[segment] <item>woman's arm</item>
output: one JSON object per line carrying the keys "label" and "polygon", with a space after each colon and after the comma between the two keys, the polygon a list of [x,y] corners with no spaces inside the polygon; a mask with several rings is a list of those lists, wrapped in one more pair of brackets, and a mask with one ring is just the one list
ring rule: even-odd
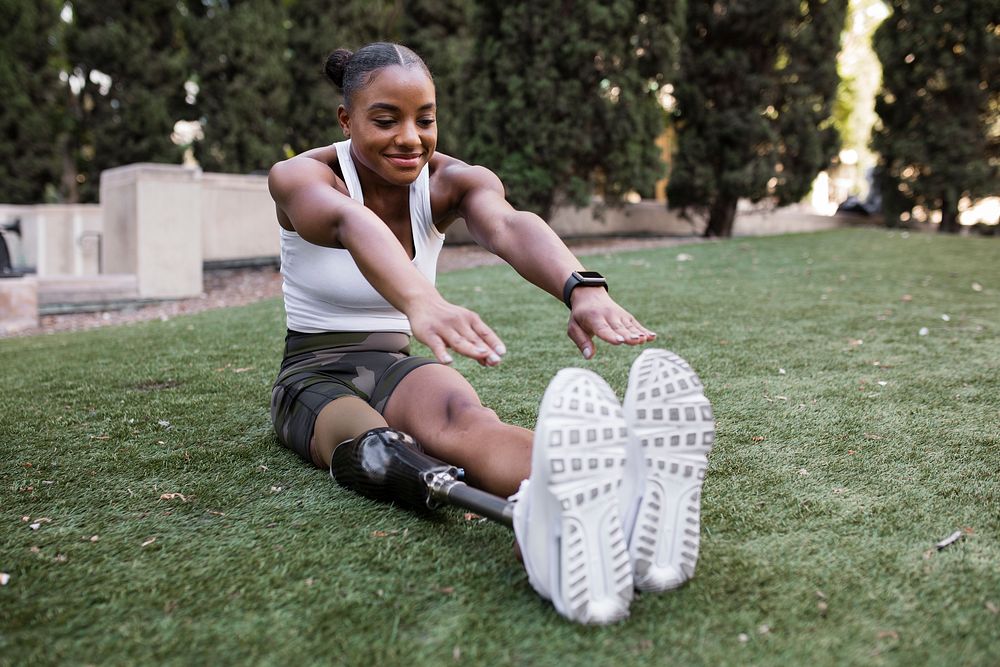
{"label": "woman's arm", "polygon": [[347,249],[370,284],[391,304],[408,317],[414,336],[429,347],[439,362],[452,363],[447,347],[486,365],[496,365],[504,351],[503,343],[476,313],[448,302],[412,263],[395,235],[371,210],[335,189],[335,177],[327,165],[307,157],[298,157],[276,164],[271,170],[268,181],[271,196],[299,235],[308,242],[323,246]]}
{"label": "woman's arm", "polygon": [[[563,287],[572,272],[582,270],[583,266],[550,227],[535,214],[514,209],[505,199],[502,182],[488,169],[464,165],[451,167],[461,196],[458,209],[474,239],[483,247],[505,260],[522,276],[561,301]],[[655,340],[656,334],[642,326],[633,316],[614,301],[605,289],[598,287],[579,287],[572,292],[568,335],[588,359],[594,355],[593,335],[611,344],[639,344]]]}

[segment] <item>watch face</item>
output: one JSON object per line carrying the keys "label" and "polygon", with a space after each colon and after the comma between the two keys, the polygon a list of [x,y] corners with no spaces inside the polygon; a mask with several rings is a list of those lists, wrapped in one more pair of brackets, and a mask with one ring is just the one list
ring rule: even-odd
{"label": "watch face", "polygon": [[580,277],[586,280],[604,280],[603,275],[598,272],[594,271],[579,271],[578,273]]}

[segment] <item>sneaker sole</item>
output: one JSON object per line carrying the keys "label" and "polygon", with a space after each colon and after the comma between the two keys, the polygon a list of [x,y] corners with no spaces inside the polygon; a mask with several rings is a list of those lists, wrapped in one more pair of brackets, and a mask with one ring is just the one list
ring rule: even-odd
{"label": "sneaker sole", "polygon": [[678,587],[694,576],[700,544],[700,497],[709,453],[714,442],[715,428],[710,402],[704,397],[702,384],[693,369],[680,356],[664,350],[648,349],[641,354],[630,371],[624,409],[629,431],[628,456],[638,463],[633,501],[624,511],[636,586],[641,591],[662,591]]}
{"label": "sneaker sole", "polygon": [[544,471],[543,476],[548,519],[559,537],[551,551],[552,599],[559,612],[577,622],[600,624],[614,622],[626,618],[633,593],[633,579],[626,538],[619,516],[618,495],[624,468],[627,431],[619,402],[610,388],[597,374],[581,369],[564,369],[557,374],[543,397],[534,439],[532,470]]}

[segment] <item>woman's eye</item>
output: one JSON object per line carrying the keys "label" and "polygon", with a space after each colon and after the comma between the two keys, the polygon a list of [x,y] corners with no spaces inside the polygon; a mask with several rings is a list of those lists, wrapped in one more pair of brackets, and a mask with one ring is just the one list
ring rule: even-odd
{"label": "woman's eye", "polygon": [[374,119],[373,121],[378,127],[382,128],[386,128],[390,126],[394,123],[394,119]]}
{"label": "woman's eye", "polygon": [[433,126],[435,122],[435,118],[423,118],[418,120],[418,124],[422,127],[426,127],[425,128]]}

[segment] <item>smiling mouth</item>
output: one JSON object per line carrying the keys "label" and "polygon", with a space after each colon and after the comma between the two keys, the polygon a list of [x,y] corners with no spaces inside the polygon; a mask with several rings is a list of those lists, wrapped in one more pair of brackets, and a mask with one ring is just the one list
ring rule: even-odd
{"label": "smiling mouth", "polygon": [[398,166],[405,167],[413,167],[418,166],[423,156],[423,153],[414,153],[412,154],[386,154],[387,159]]}

